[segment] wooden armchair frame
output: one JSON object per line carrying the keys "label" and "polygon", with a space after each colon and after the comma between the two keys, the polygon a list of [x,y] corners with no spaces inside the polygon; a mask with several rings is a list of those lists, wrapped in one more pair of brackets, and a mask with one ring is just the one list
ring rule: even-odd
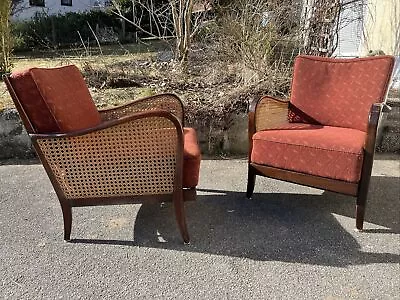
{"label": "wooden armchair frame", "polygon": [[[176,219],[180,232],[185,243],[189,242],[184,206],[184,200],[194,200],[196,196],[196,188],[184,189],[182,185],[183,179],[183,149],[184,145],[183,122],[184,111],[182,101],[174,94],[162,94],[141,99],[110,109],[99,110],[102,120],[100,125],[90,128],[69,133],[42,134],[35,131],[8,77],[4,76],[4,80],[28,133],[58,197],[62,209],[64,224],[64,240],[70,240],[72,221],[72,207],[103,205],[115,205],[141,202],[150,198],[173,202]],[[140,171],[134,172],[135,168]]]}
{"label": "wooden armchair frame", "polygon": [[288,111],[290,103],[288,100],[282,100],[267,96],[265,96],[254,100],[249,106],[248,121],[249,154],[248,163],[248,181],[246,194],[247,198],[251,198],[253,193],[256,177],[256,175],[268,177],[299,184],[335,192],[356,197],[356,228],[362,231],[365,212],[366,203],[374,156],[377,130],[380,116],[383,110],[388,110],[385,102],[372,104],[369,114],[368,126],[364,149],[364,158],[362,166],[361,177],[359,183],[352,183],[340,180],[331,179],[263,165],[256,164],[251,161],[252,145],[252,138],[255,133],[262,130],[277,128],[279,126],[289,123],[288,116]]}

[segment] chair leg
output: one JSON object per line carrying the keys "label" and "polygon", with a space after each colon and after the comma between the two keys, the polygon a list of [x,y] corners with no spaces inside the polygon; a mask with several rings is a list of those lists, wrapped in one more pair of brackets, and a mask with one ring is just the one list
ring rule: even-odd
{"label": "chair leg", "polygon": [[197,193],[196,188],[192,188],[186,189],[187,188],[183,189],[183,197],[185,202],[188,201],[195,201],[197,197]]}
{"label": "chair leg", "polygon": [[187,227],[185,214],[183,198],[183,192],[182,190],[177,193],[177,192],[174,193],[173,198],[176,220],[177,221],[179,230],[184,241],[187,245],[190,241],[189,235]]}
{"label": "chair leg", "polygon": [[356,201],[356,228],[361,231],[363,230],[363,225],[365,213],[366,204],[368,191],[368,185],[361,188],[360,189],[359,194]]}
{"label": "chair leg", "polygon": [[62,213],[63,213],[64,229],[64,240],[66,241],[70,241],[71,230],[72,224],[72,209],[70,205],[61,203]]}
{"label": "chair leg", "polygon": [[252,166],[249,163],[248,168],[248,176],[247,189],[246,196],[249,200],[252,197],[254,189],[255,184],[256,176],[255,172]]}
{"label": "chair leg", "polygon": [[361,231],[363,230],[363,226],[365,211],[365,206],[360,205],[356,205],[356,226],[357,230]]}
{"label": "chair leg", "polygon": [[365,151],[364,161],[361,174],[361,178],[359,183],[358,192],[356,203],[356,228],[361,231],[363,230],[363,225],[365,213],[367,199],[372,170],[373,160],[373,151],[371,152]]}

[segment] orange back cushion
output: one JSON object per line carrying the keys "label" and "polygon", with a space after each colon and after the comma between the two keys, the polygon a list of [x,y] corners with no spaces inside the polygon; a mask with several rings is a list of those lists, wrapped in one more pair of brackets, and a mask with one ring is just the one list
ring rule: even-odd
{"label": "orange back cushion", "polygon": [[37,133],[64,133],[89,128],[97,125],[101,123],[100,115],[93,101],[82,76],[79,70],[76,66],[71,65],[57,68],[34,68],[11,76],[11,82],[18,97],[25,111]]}
{"label": "orange back cushion", "polygon": [[301,121],[299,122],[317,123],[325,125],[350,128],[366,131],[367,129],[369,111],[373,103],[384,101],[395,59],[391,56],[380,56],[350,59],[338,59],[301,55],[296,58],[292,83],[290,104],[291,108],[289,118],[292,122]]}
{"label": "orange back cushion", "polygon": [[59,132],[58,125],[48,109],[45,102],[40,93],[28,69],[21,72],[14,72],[10,77],[10,82],[19,100],[19,101],[32,125],[35,132],[40,133],[46,133]]}

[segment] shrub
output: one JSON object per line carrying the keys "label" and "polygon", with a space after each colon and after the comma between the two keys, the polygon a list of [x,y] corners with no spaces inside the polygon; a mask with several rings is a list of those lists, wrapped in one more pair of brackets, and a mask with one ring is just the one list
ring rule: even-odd
{"label": "shrub", "polygon": [[220,60],[225,60],[236,65],[239,72],[238,79],[247,86],[256,85],[263,81],[266,92],[273,94],[286,94],[288,90],[292,65],[294,56],[298,54],[300,42],[297,38],[300,18],[300,7],[296,1],[284,0],[248,0],[224,1],[220,0],[216,8],[217,18],[211,29],[205,31],[212,35],[212,45]]}
{"label": "shrub", "polygon": [[69,13],[62,15],[54,15],[50,16],[38,13],[31,20],[25,21],[18,21],[13,24],[13,33],[16,38],[16,50],[21,50],[39,48],[53,48],[62,47],[68,45],[78,45],[83,42],[94,42],[95,38],[89,26],[98,34],[105,28],[111,28],[115,32],[120,31],[120,22],[112,15],[106,12],[100,11],[92,11],[85,13]]}

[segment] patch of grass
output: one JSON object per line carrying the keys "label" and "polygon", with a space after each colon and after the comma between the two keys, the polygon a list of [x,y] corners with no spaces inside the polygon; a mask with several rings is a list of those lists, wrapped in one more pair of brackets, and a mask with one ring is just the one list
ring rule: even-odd
{"label": "patch of grass", "polygon": [[[209,154],[218,152],[224,142],[224,132],[231,127],[236,114],[245,113],[249,101],[263,94],[268,94],[284,97],[287,90],[288,80],[287,72],[272,67],[268,69],[267,76],[261,80],[243,80],[243,65],[239,62],[225,60],[214,53],[203,49],[193,51],[189,58],[188,68],[183,73],[180,65],[171,60],[172,56],[168,48],[162,48],[155,52],[143,52],[135,51],[121,54],[120,48],[116,47],[115,54],[92,55],[86,56],[81,53],[77,56],[69,55],[48,58],[44,57],[18,57],[15,61],[14,70],[23,69],[36,66],[43,67],[51,67],[69,64],[76,64],[81,71],[87,83],[91,94],[98,108],[106,108],[120,105],[133,100],[164,92],[175,93],[183,100],[185,107],[185,125],[203,130],[208,148]],[[0,107],[13,107],[11,99],[4,85],[0,85]]]}
{"label": "patch of grass", "polygon": [[[109,45],[102,48],[103,55],[99,55],[98,51],[93,51],[94,55],[86,56],[82,49],[69,49],[55,52],[51,51],[34,53],[30,52],[26,53],[19,53],[14,57],[12,71],[18,71],[34,67],[56,67],[70,64],[74,64],[83,71],[88,64],[97,71],[109,66],[110,80],[117,78],[123,70],[136,71],[140,74],[139,70],[130,70],[127,66],[132,66],[132,61],[151,61],[154,57],[157,50],[164,49],[165,45],[158,43],[151,44]],[[100,85],[96,88],[91,90],[92,95],[99,107],[118,105],[130,99],[151,95],[154,91],[151,88],[145,87],[134,89],[127,87],[122,89],[118,88],[106,88],[99,89]],[[0,84],[0,110],[14,107],[12,100],[4,84]],[[118,82],[116,82],[114,87],[118,86]]]}

